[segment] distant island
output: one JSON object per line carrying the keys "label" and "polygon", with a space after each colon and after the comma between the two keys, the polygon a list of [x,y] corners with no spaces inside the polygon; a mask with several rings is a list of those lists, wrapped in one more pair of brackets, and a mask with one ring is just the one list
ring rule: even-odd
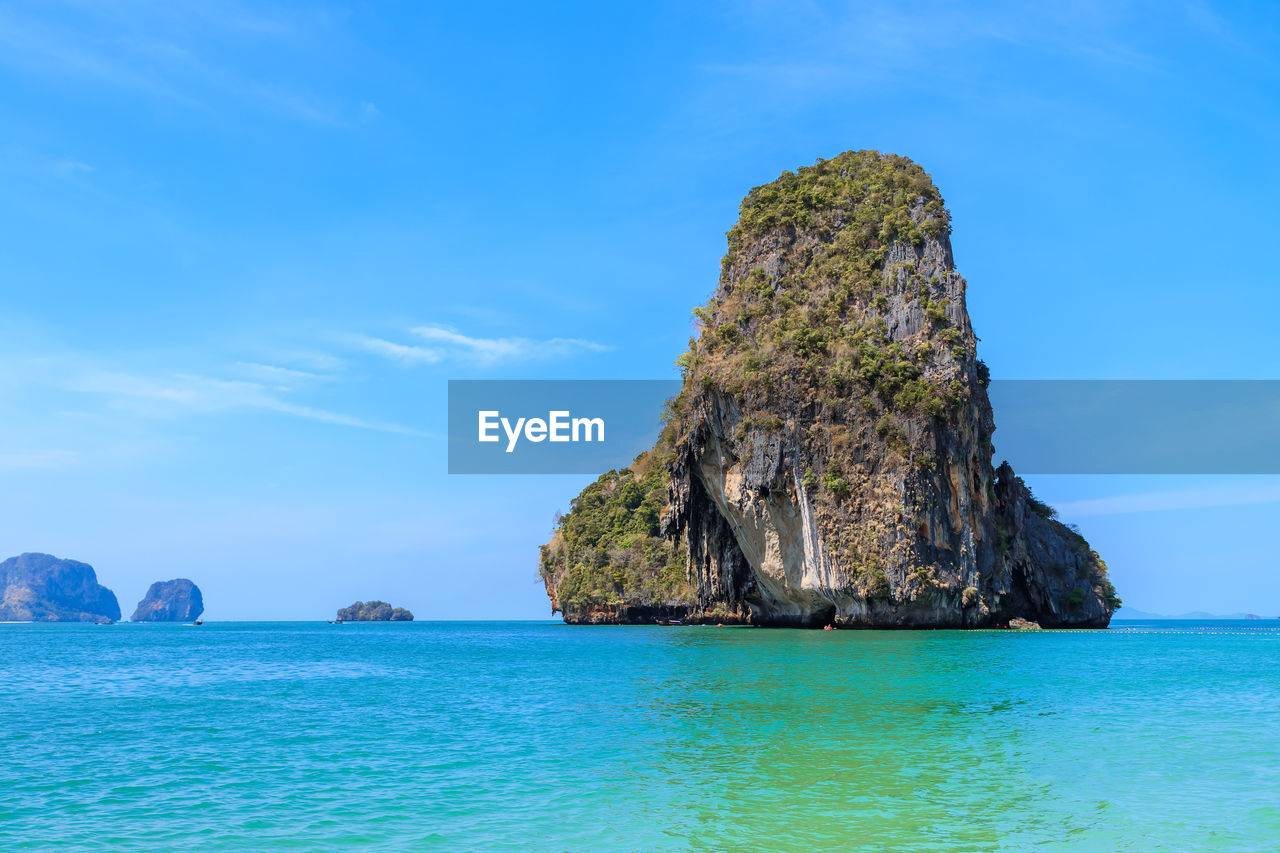
{"label": "distant island", "polygon": [[399,607],[394,607],[386,602],[377,600],[366,602],[358,601],[347,607],[337,610],[337,621],[414,621],[414,616],[409,610]]}
{"label": "distant island", "polygon": [[153,583],[131,617],[132,622],[189,622],[198,620],[204,609],[201,591],[191,580],[183,578],[166,581],[160,581]]}
{"label": "distant island", "polygon": [[120,618],[121,613],[116,596],[111,590],[99,584],[93,567],[88,564],[41,553],[25,553],[0,562],[0,621],[17,622],[114,622]]}
{"label": "distant island", "polygon": [[1195,611],[1172,615],[1149,612],[1136,609],[1125,606],[1115,613],[1113,620],[1119,621],[1181,620],[1257,620],[1271,618],[1251,613],[1239,612],[1224,614],[1215,614],[1204,611]]}

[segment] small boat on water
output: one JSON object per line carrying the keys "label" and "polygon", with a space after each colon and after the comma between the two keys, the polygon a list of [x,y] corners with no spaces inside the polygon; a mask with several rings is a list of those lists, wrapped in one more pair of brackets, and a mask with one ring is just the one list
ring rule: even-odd
{"label": "small boat on water", "polygon": [[203,620],[201,619],[196,619],[192,624],[195,626],[199,626],[203,625]]}
{"label": "small boat on water", "polygon": [[97,625],[112,625],[117,624],[113,621],[107,620],[109,621],[95,621],[94,624]]}
{"label": "small boat on water", "polygon": [[670,619],[667,624],[670,625],[677,626],[682,624],[682,620]]}

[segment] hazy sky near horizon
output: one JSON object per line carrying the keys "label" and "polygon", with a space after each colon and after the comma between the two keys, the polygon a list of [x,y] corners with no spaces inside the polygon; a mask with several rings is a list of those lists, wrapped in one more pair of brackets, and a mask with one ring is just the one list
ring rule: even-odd
{"label": "hazy sky near horizon", "polygon": [[[385,598],[426,618],[535,618],[549,615],[536,575],[537,546],[588,477],[449,477],[445,472],[445,381],[450,378],[667,378],[692,329],[690,309],[710,295],[741,196],[782,172],[849,149],[874,148],[911,156],[932,174],[954,215],[953,243],[983,357],[998,378],[1280,378],[1274,305],[1280,274],[1272,261],[1280,140],[1280,8],[1268,3],[790,3],[482,5],[18,0],[0,7],[0,557],[39,550],[92,563],[128,613],[151,581],[186,575],[203,587],[209,619],[322,618],[355,599]],[[1280,477],[1029,477],[1106,558],[1123,599],[1141,610],[1280,613],[1280,574],[1270,533],[1280,521]]]}

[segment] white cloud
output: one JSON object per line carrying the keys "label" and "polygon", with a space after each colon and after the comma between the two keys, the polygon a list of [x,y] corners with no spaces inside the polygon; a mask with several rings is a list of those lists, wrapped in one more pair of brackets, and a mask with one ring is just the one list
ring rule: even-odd
{"label": "white cloud", "polygon": [[[212,353],[193,352],[186,354],[206,369],[182,371],[174,353],[108,353],[65,348],[55,341],[0,335],[0,398],[5,402],[7,417],[0,423],[0,473],[37,476],[64,468],[126,466],[175,454],[190,440],[189,425],[208,419],[233,430],[238,419],[275,420],[278,428],[330,433],[336,427],[419,438],[441,438],[418,427],[417,419],[395,422],[377,417],[374,411],[351,411],[357,400],[366,401],[377,395],[340,393],[366,377],[345,371],[346,361],[314,351],[255,346],[264,361],[239,361]],[[301,369],[314,364],[319,370]]]}
{"label": "white cloud", "polygon": [[[290,365],[289,369],[320,374],[333,374],[343,370],[347,365],[343,359],[323,351],[296,348],[294,349],[273,349],[266,353],[259,353],[259,357],[268,358],[272,361]],[[324,378],[337,378],[330,375]],[[260,362],[249,362],[249,364],[256,364]]]}
{"label": "white cloud", "polygon": [[259,405],[263,408],[286,414],[330,424],[419,437],[433,437],[428,433],[393,423],[370,420],[314,408],[292,404],[266,397]]}
{"label": "white cloud", "polygon": [[129,374],[101,371],[88,371],[72,377],[66,384],[68,390],[87,393],[95,393],[117,397],[193,406],[198,406],[202,398],[198,391],[179,382],[146,378]]}
{"label": "white cloud", "polygon": [[392,360],[408,363],[439,363],[443,358],[442,353],[437,350],[397,343],[374,337],[357,337],[356,344],[361,348]]}
{"label": "white cloud", "polygon": [[91,173],[95,171],[94,167],[86,163],[75,160],[60,160],[53,165],[53,169],[54,173],[61,177],[72,177]]}
{"label": "white cloud", "polygon": [[280,383],[291,382],[297,383],[302,382],[329,381],[332,377],[309,371],[254,362],[236,362],[235,367],[245,374],[260,380]]}
{"label": "white cloud", "polygon": [[219,114],[226,112],[225,101],[241,103],[290,118],[323,125],[341,125],[340,111],[323,99],[278,80],[264,80],[240,58],[255,50],[279,52],[300,43],[294,26],[284,21],[270,19],[228,3],[127,4],[73,3],[51,14],[47,4],[18,2],[0,10],[0,63],[24,73],[101,84]]}
{"label": "white cloud", "polygon": [[225,380],[190,374],[179,374],[159,379],[119,373],[97,372],[83,376],[70,384],[72,390],[110,395],[118,399],[142,402],[144,413],[161,415],[181,409],[205,412],[218,412],[239,409],[262,409],[325,423],[400,434],[426,436],[421,432],[401,425],[361,418],[281,400],[275,393],[276,389],[255,382],[236,380]]}
{"label": "white cloud", "polygon": [[603,352],[609,350],[608,346],[580,338],[553,338],[540,340],[520,337],[489,338],[468,336],[446,327],[436,326],[423,326],[412,329],[414,334],[430,342],[446,353],[454,357],[473,360],[486,364],[508,361],[524,361],[566,357],[582,352]]}

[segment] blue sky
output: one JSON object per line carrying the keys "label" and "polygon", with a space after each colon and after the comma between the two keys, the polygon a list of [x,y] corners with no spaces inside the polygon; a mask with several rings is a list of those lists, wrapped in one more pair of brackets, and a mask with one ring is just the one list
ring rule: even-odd
{"label": "blue sky", "polygon": [[[91,562],[129,611],[152,580],[188,575],[204,588],[209,619],[324,617],[355,598],[386,598],[426,618],[544,618],[548,605],[535,579],[536,548],[586,477],[448,477],[442,439],[447,378],[666,378],[691,331],[690,309],[713,290],[725,237],[743,193],[781,172],[848,149],[876,148],[912,156],[934,176],[956,218],[953,239],[983,357],[1000,378],[1278,378],[1273,242],[1280,142],[1280,10],[1268,3],[874,4],[310,4],[97,0],[0,4],[0,552],[47,551]],[[1107,558],[1123,598],[1140,609],[1280,612],[1280,572],[1268,532],[1280,522],[1280,485],[1274,477],[1029,477]]]}

